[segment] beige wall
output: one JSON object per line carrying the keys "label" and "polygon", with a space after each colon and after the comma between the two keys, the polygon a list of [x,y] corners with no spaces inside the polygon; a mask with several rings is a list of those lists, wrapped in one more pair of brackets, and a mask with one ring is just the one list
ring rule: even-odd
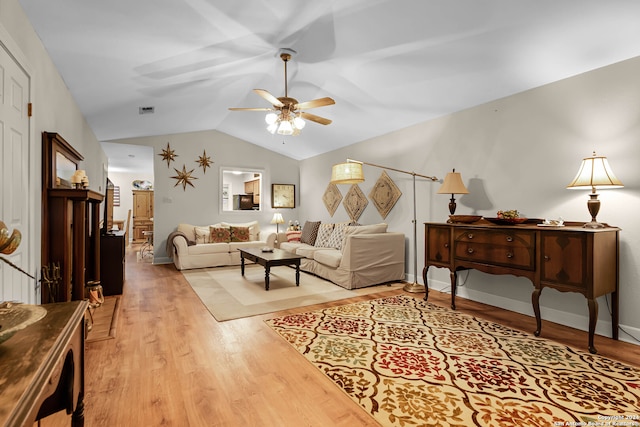
{"label": "beige wall", "polygon": [[[622,228],[620,253],[620,308],[621,324],[640,337],[640,273],[640,224],[636,218],[640,208],[640,175],[637,170],[640,159],[640,79],[640,57],[423,123],[301,162],[301,218],[327,221],[348,219],[344,208],[340,206],[332,219],[320,199],[329,181],[332,164],[351,158],[441,178],[454,167],[460,173],[471,194],[459,197],[457,213],[475,213],[491,217],[500,209],[517,209],[528,217],[557,218],[587,222],[590,218],[587,209],[588,192],[564,189],[577,172],[580,161],[594,150],[607,157],[615,173],[625,185],[624,189],[600,191],[601,209],[597,219]],[[508,276],[496,277],[472,271],[461,273],[459,295],[530,314],[532,285],[525,279]],[[423,223],[429,221],[446,221],[449,196],[436,194],[440,184],[417,180],[418,276],[422,273],[424,254]],[[586,329],[587,308],[585,299],[580,295],[544,289],[541,299],[543,318]],[[407,273],[413,272],[411,176],[388,172],[404,194],[386,219],[392,230],[407,234]],[[449,289],[448,269],[430,269],[430,285],[437,289]],[[605,299],[600,297],[599,333],[610,335],[609,312]],[[369,193],[382,170],[365,166],[366,182],[359,185],[365,194]],[[360,223],[371,223],[383,221],[370,202],[361,218]],[[343,185],[339,189],[345,195],[349,186]]]}

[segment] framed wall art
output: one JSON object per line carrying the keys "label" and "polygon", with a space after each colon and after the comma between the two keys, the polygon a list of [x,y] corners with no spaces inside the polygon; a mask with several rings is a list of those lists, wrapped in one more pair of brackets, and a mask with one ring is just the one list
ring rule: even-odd
{"label": "framed wall art", "polygon": [[291,184],[272,184],[272,191],[271,196],[272,204],[272,208],[295,208],[295,185]]}

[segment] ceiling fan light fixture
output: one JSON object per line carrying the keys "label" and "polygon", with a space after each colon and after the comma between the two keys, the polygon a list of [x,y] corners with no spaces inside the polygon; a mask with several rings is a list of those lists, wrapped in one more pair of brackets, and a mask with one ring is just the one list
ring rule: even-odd
{"label": "ceiling fan light fixture", "polygon": [[275,134],[278,129],[278,124],[279,123],[275,122],[270,124],[267,126],[267,131],[271,133],[271,134]]}
{"label": "ceiling fan light fixture", "polygon": [[265,117],[265,122],[270,125],[275,123],[278,119],[278,115],[274,113],[268,113]]}
{"label": "ceiling fan light fixture", "polygon": [[304,128],[306,124],[306,123],[300,116],[296,116],[293,121],[294,121],[294,127],[300,130]]}
{"label": "ceiling fan light fixture", "polygon": [[293,133],[293,127],[290,121],[286,120],[282,120],[284,121],[281,121],[279,126],[277,132],[282,135],[292,135]]}

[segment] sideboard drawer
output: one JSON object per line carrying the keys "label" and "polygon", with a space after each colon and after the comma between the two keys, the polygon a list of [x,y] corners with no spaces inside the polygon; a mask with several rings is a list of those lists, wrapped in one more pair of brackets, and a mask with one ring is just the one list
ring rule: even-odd
{"label": "sideboard drawer", "polygon": [[480,230],[468,229],[456,235],[454,252],[457,259],[486,263],[529,270],[535,270],[535,233],[531,231],[507,230]]}

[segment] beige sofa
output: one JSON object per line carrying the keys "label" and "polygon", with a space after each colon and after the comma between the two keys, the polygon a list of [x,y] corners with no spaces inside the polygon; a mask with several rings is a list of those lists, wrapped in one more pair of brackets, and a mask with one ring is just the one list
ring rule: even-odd
{"label": "beige sofa", "polygon": [[[296,241],[287,241],[287,233],[279,233],[277,246],[284,250],[305,256],[301,261],[301,270],[317,275],[347,289],[355,289],[393,281],[405,280],[405,237],[403,233],[387,232],[387,224],[380,224],[360,226],[349,226],[344,224],[332,224],[336,233],[342,232],[342,237],[337,243],[334,235],[333,243],[329,242],[316,241],[313,245]],[[330,245],[339,247],[326,247]]]}
{"label": "beige sofa", "polygon": [[[239,249],[254,247],[275,247],[276,233],[270,233],[264,236],[260,231],[260,227],[257,221],[246,223],[220,223],[207,226],[196,226],[189,224],[179,224],[176,231],[171,233],[167,241],[168,245],[167,252],[173,259],[174,264],[178,270],[192,269],[230,265],[241,265]],[[231,230],[241,230],[244,238],[249,232],[248,241],[235,241],[211,242],[216,231],[222,232],[226,229]]]}

